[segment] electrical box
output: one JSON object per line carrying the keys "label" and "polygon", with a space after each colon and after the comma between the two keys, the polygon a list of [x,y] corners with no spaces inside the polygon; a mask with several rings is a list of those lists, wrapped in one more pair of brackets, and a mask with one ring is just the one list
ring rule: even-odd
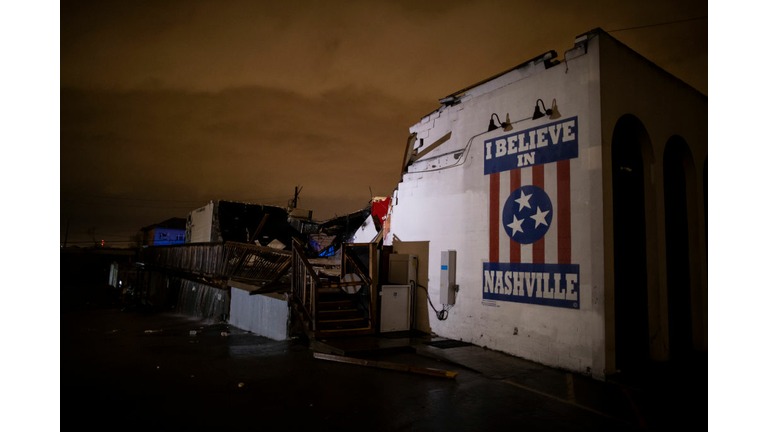
{"label": "electrical box", "polygon": [[451,305],[455,304],[455,282],[456,260],[456,250],[449,250],[447,251],[441,251],[440,289],[440,303],[446,305]]}
{"label": "electrical box", "polygon": [[410,330],[411,322],[411,285],[382,285],[380,294],[381,298],[380,323],[380,332],[406,331]]}
{"label": "electrical box", "polygon": [[389,254],[389,269],[388,282],[391,284],[410,284],[411,279],[418,284],[417,269],[418,259],[416,255],[406,254]]}

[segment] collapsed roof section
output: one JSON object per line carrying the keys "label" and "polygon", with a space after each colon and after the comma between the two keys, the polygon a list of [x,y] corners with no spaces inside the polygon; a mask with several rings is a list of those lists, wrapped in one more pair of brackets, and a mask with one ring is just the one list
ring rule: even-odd
{"label": "collapsed roof section", "polygon": [[317,231],[309,236],[309,245],[311,250],[319,256],[331,256],[336,254],[340,250],[341,244],[354,241],[354,236],[357,231],[365,222],[372,212],[370,204],[364,208],[346,215],[340,216],[321,222],[317,223]]}
{"label": "collapsed roof section", "polygon": [[309,249],[319,256],[330,256],[339,250],[342,243],[355,242],[358,231],[364,226],[369,230],[381,231],[389,204],[389,198],[377,198],[360,210],[324,221],[311,221],[311,211],[248,203],[220,200],[190,212],[187,221],[187,238],[189,243],[206,242],[234,242],[258,245],[290,250],[293,237],[302,239]]}
{"label": "collapsed roof section", "polygon": [[225,201],[219,200],[216,214],[218,233],[221,240],[227,242],[239,242],[251,244],[259,244],[263,246],[275,245],[275,241],[282,243],[282,247],[277,244],[277,249],[290,248],[292,236],[293,237],[301,234],[288,221],[289,212],[281,207]]}
{"label": "collapsed roof section", "polygon": [[301,236],[301,232],[292,226],[289,220],[289,211],[281,207],[220,200],[190,212],[187,221],[187,238],[189,243],[208,242],[234,242],[273,247],[277,249],[290,249],[291,241],[294,236]]}

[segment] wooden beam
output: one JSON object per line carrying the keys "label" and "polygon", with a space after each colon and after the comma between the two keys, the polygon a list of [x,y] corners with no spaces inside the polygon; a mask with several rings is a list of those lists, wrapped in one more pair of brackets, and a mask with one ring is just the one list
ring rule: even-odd
{"label": "wooden beam", "polygon": [[426,375],[451,379],[456,378],[457,372],[447,371],[438,369],[419,367],[396,363],[359,359],[315,352],[314,357],[319,359],[358,365],[398,371],[407,372]]}
{"label": "wooden beam", "polygon": [[422,151],[417,154],[413,159],[414,162],[422,158],[436,148],[442,144],[450,139],[452,132],[449,131],[448,133],[439,139]]}
{"label": "wooden beam", "polygon": [[417,136],[417,133],[411,133],[408,138],[404,157],[401,169],[401,175],[406,172],[406,170],[411,160],[413,151]]}
{"label": "wooden beam", "polygon": [[[359,275],[364,283],[368,285],[372,283],[370,276],[371,269],[369,266],[369,270],[368,274],[362,271],[358,264],[355,260],[352,255],[346,255],[344,251],[342,257],[343,255],[342,261],[346,263],[347,259],[354,269],[355,273]],[[346,267],[342,267],[342,274],[348,274]],[[369,246],[369,244],[365,244],[365,246]],[[369,265],[371,265],[369,257]]]}
{"label": "wooden beam", "polygon": [[324,287],[333,288],[337,288],[349,286],[358,286],[367,285],[362,281],[354,281],[352,282],[348,282],[330,283],[324,284]]}
{"label": "wooden beam", "polygon": [[250,239],[249,238],[247,244],[252,244],[256,238],[263,228],[269,216],[269,214],[268,213],[263,216],[263,217],[255,232],[253,234]]}
{"label": "wooden beam", "polygon": [[262,285],[254,285],[254,284],[237,281],[237,280],[230,279],[226,282],[228,286],[240,289],[249,292],[257,291],[264,287]]}

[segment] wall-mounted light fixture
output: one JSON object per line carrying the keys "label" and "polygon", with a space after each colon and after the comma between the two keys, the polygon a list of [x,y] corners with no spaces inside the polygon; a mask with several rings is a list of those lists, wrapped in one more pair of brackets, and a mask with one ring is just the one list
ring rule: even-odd
{"label": "wall-mounted light fixture", "polygon": [[544,116],[545,115],[539,108],[539,102],[542,108],[544,108],[544,112],[548,115],[550,119],[556,119],[561,117],[558,109],[557,108],[556,99],[553,99],[552,105],[552,109],[547,109],[542,100],[538,99],[536,104],[534,113],[533,114],[532,119],[535,120]]}
{"label": "wall-mounted light fixture", "polygon": [[[509,131],[513,129],[509,118],[509,114],[507,113],[505,122],[501,122],[497,114],[493,113],[490,119],[489,127],[488,128],[488,132],[492,131],[499,128],[499,127],[503,127],[505,131]],[[496,126],[493,119],[495,116],[500,126]]]}

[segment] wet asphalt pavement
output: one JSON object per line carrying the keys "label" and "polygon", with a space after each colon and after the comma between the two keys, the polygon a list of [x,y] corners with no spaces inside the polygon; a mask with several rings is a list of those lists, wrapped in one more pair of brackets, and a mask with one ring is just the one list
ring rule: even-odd
{"label": "wet asphalt pavement", "polygon": [[548,431],[643,430],[636,422],[630,421],[566,403],[531,390],[434,357],[411,352],[366,357],[370,359],[459,372],[455,380],[320,360],[303,340],[275,341],[227,325],[170,313],[149,313],[107,301],[72,304],[61,309],[61,366],[62,426],[71,424],[85,430],[103,429],[106,425],[151,430],[244,430],[293,431],[309,428],[313,430],[450,431],[522,430]]}
{"label": "wet asphalt pavement", "polygon": [[[80,428],[95,429],[110,424],[154,430],[210,429],[227,430],[398,430],[633,430],[628,425],[548,399],[466,370],[412,353],[395,354],[375,359],[460,372],[455,380],[318,360],[302,341],[274,341],[239,330],[227,325],[200,321],[168,313],[147,315],[137,312],[121,312],[119,307],[94,307],[62,315],[62,425],[70,417]],[[190,329],[200,333],[191,337]]]}

